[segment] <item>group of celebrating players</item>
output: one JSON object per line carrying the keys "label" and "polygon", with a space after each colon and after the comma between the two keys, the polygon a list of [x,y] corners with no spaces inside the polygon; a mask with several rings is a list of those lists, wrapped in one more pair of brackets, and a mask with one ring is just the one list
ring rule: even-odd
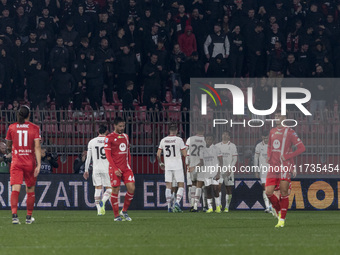
{"label": "group of celebrating players", "polygon": [[[225,130],[222,134],[222,141],[214,144],[215,138],[213,134],[205,134],[204,127],[198,126],[196,135],[189,137],[184,145],[183,139],[177,136],[178,131],[177,124],[171,124],[169,128],[169,135],[161,140],[157,153],[158,164],[165,172],[166,189],[165,194],[169,212],[182,212],[180,205],[184,192],[184,176],[182,156],[185,157],[185,162],[191,207],[190,212],[198,212],[198,206],[203,195],[203,206],[205,213],[213,213],[213,200],[215,200],[215,213],[222,213],[221,192],[221,187],[224,182],[226,189],[226,204],[223,212],[228,212],[232,196],[232,189],[234,185],[234,172],[229,169],[234,169],[238,155],[236,145],[230,141],[230,132]],[[105,215],[105,203],[110,199],[114,214],[114,221],[132,221],[127,212],[133,198],[135,190],[135,179],[131,167],[131,159],[129,137],[124,133],[125,121],[118,116],[114,121],[114,131],[109,135],[106,126],[100,126],[97,137],[89,142],[84,176],[87,180],[89,176],[89,167],[92,160],[93,166],[92,180],[96,190],[94,196],[98,215]],[[284,227],[289,201],[289,194],[291,175],[296,175],[285,169],[292,169],[293,158],[304,152],[305,147],[293,129],[280,125],[286,117],[278,113],[275,116],[277,127],[272,129],[269,134],[264,132],[262,138],[262,142],[256,145],[254,162],[258,166],[262,184],[264,188],[263,195],[266,207],[266,212],[272,211],[279,220],[275,227]],[[21,224],[17,215],[18,199],[23,180],[25,180],[27,197],[27,209],[26,224],[32,224],[35,220],[32,216],[35,199],[35,186],[41,165],[40,131],[38,126],[30,122],[30,109],[26,106],[21,106],[18,112],[18,122],[10,125],[6,136],[8,153],[12,153],[12,161],[10,173],[10,183],[12,187],[11,200],[12,224]],[[119,212],[118,194],[120,189],[121,181],[123,181],[127,189],[123,209]],[[173,186],[178,186],[174,197]],[[279,171],[271,171],[271,169],[279,169]],[[161,158],[163,152],[164,164]],[[105,186],[105,193],[101,194]]]}
{"label": "group of celebrating players", "polygon": [[[215,213],[222,213],[221,192],[221,187],[224,182],[226,189],[225,205],[224,212],[229,212],[229,208],[232,196],[232,190],[234,186],[234,171],[238,156],[236,145],[230,141],[230,132],[225,130],[222,134],[222,141],[214,144],[215,138],[214,134],[205,134],[205,130],[202,126],[198,126],[196,135],[189,137],[185,145],[181,138],[176,136],[178,131],[176,125],[171,125],[169,129],[170,135],[162,139],[159,146],[157,154],[158,161],[161,169],[165,170],[165,175],[166,189],[165,194],[168,207],[168,212],[182,212],[180,204],[184,191],[184,175],[182,157],[185,157],[185,163],[187,171],[187,180],[188,192],[191,205],[190,212],[198,212],[198,208],[202,195],[203,199],[203,211],[210,213],[214,212],[213,207],[213,199],[215,203]],[[286,117],[280,113],[275,113],[276,125],[270,132],[264,131],[262,135],[262,141],[256,145],[255,151],[254,162],[257,167],[256,176],[260,178],[263,188],[263,197],[266,207],[265,212],[270,212],[279,219],[275,227],[284,227],[287,212],[289,204],[289,197],[291,186],[291,176],[295,177],[297,172],[292,172],[294,163],[293,159],[305,151],[305,146],[292,128],[282,126],[282,122]],[[164,162],[163,164],[161,156],[163,151]]]}

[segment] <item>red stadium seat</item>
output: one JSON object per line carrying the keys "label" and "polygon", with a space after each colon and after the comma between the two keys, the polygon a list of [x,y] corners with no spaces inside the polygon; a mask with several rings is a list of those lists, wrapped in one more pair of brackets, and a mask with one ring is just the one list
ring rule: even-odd
{"label": "red stadium seat", "polygon": [[141,121],[145,122],[146,120],[146,115],[147,107],[145,106],[138,106],[134,109],[136,109],[137,115],[137,121]]}
{"label": "red stadium seat", "polygon": [[181,119],[181,114],[180,110],[181,110],[180,106],[170,106],[168,110],[168,120],[171,121],[180,121]]}
{"label": "red stadium seat", "polygon": [[113,121],[116,116],[117,111],[116,110],[115,106],[111,105],[104,105],[105,112],[105,116],[107,120],[112,121]]}

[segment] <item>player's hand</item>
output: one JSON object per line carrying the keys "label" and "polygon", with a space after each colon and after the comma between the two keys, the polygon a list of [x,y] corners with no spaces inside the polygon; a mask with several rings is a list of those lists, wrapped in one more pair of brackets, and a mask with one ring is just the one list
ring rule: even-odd
{"label": "player's hand", "polygon": [[85,180],[87,180],[89,176],[89,172],[84,172],[83,176]]}
{"label": "player's hand", "polygon": [[293,178],[296,178],[297,174],[297,171],[293,171]]}
{"label": "player's hand", "polygon": [[195,169],[195,167],[189,167],[188,170],[189,168],[189,172],[193,172]]}
{"label": "player's hand", "polygon": [[221,179],[220,178],[220,174],[218,174],[212,179],[217,180]]}
{"label": "player's hand", "polygon": [[37,166],[34,171],[34,177],[37,177],[39,175],[41,166]]}
{"label": "player's hand", "polygon": [[163,162],[162,161],[159,165],[162,170],[165,170],[165,166]]}
{"label": "player's hand", "polygon": [[122,175],[122,173],[120,169],[119,169],[115,171],[115,173],[117,177],[121,177]]}

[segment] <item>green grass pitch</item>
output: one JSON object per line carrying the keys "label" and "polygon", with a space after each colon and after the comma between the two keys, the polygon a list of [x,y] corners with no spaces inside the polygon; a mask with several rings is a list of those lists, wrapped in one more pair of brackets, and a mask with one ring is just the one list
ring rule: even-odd
{"label": "green grass pitch", "polygon": [[34,211],[36,222],[31,225],[23,224],[26,212],[22,210],[18,212],[22,225],[11,225],[11,212],[2,210],[0,214],[0,254],[19,255],[38,254],[79,254],[83,255],[88,254],[115,254],[119,255],[126,254],[203,254],[207,255],[216,254],[240,254],[244,255],[251,254],[291,255],[296,254],[340,254],[340,224],[338,211],[289,211],[285,228],[279,229],[273,228],[277,221],[273,216],[260,211],[233,211],[221,214],[189,213],[168,213],[164,211],[130,211],[129,215],[133,218],[133,222],[113,222],[113,211],[107,211],[105,216],[96,216],[96,211]]}

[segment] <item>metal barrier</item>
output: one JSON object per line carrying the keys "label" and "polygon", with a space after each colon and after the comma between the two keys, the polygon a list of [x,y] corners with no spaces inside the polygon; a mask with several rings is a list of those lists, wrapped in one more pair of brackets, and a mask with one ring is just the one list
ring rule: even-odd
{"label": "metal barrier", "polygon": [[[40,126],[43,145],[50,152],[56,152],[59,156],[59,168],[54,170],[54,173],[72,173],[74,160],[85,150],[90,139],[96,136],[99,125],[104,124],[108,126],[110,131],[113,131],[113,121],[118,115],[126,119],[126,132],[130,137],[134,173],[155,174],[161,172],[156,161],[156,153],[160,140],[168,134],[168,123],[178,123],[180,135],[184,140],[190,136],[189,130],[195,131],[195,127],[201,118],[195,109],[188,112],[181,112],[179,105],[174,105],[161,112],[150,112],[143,106],[137,107],[135,111],[125,112],[114,106],[106,106],[104,112],[82,111],[80,115],[72,111],[57,111],[53,110],[32,112],[31,121]],[[306,152],[296,160],[298,165],[307,162],[318,162],[323,163],[340,161],[340,125],[338,112],[327,112],[327,117],[321,122],[317,116],[314,120],[309,120],[294,112],[290,113],[292,118],[298,121],[298,125],[294,129],[306,146]],[[263,128],[252,128],[236,125],[232,128],[220,125],[213,129],[211,124],[206,131],[213,132],[217,136],[215,143],[221,140],[221,132],[228,128],[232,134],[232,142],[237,145],[239,156],[238,164],[251,164],[252,156],[256,142],[260,139],[262,130],[269,127],[267,123]],[[16,121],[16,113],[10,110],[1,111],[0,138],[4,139],[8,126]],[[215,113],[206,118],[233,119],[240,121],[240,117],[231,116],[228,112]],[[255,117],[247,116],[246,121]]]}

